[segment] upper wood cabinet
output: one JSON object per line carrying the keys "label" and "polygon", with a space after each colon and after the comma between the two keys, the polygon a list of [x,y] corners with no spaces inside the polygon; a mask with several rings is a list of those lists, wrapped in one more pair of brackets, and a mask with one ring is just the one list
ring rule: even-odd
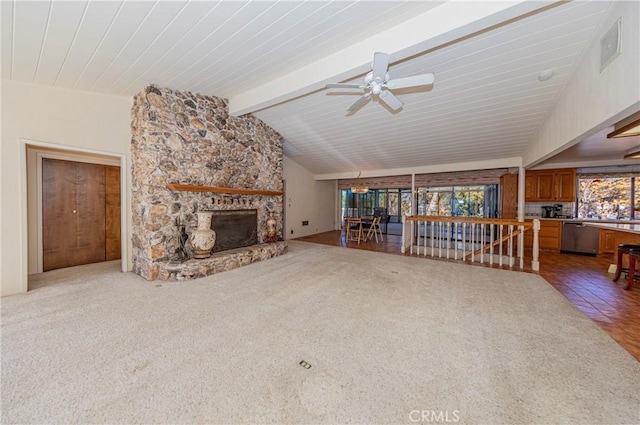
{"label": "upper wood cabinet", "polygon": [[517,195],[518,189],[518,178],[517,174],[505,174],[500,177],[500,187],[501,193],[499,213],[499,217],[504,218],[516,218]]}
{"label": "upper wood cabinet", "polygon": [[532,202],[574,202],[576,197],[576,174],[575,169],[556,169],[551,170],[527,171],[525,179],[525,201]]}
{"label": "upper wood cabinet", "polygon": [[556,200],[563,202],[576,202],[576,173],[575,169],[558,170],[555,180],[557,187]]}

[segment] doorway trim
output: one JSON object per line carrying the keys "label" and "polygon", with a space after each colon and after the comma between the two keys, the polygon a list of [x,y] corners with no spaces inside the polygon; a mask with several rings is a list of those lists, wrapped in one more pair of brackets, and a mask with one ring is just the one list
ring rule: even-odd
{"label": "doorway trim", "polygon": [[[76,161],[82,161],[83,154],[105,156],[105,164],[110,165],[119,165],[121,170],[120,174],[121,200],[121,272],[128,272],[128,245],[127,195],[128,191],[127,184],[127,161],[126,154],[122,154],[40,141],[24,138],[20,138],[21,171],[20,186],[22,215],[21,226],[22,255],[23,263],[21,288],[23,293],[28,291],[28,261],[29,257],[28,222],[29,218],[28,213],[28,164],[27,149],[37,150],[42,149],[64,151],[62,152],[46,152],[46,155],[50,154],[59,159],[68,159]],[[42,232],[38,228],[38,272],[42,271]],[[37,158],[37,173],[41,176],[41,154],[45,154],[45,152],[36,152]],[[37,193],[38,199],[36,208],[41,207],[41,183]],[[38,225],[42,225],[41,212],[38,212]],[[84,162],[96,162],[85,159]]]}

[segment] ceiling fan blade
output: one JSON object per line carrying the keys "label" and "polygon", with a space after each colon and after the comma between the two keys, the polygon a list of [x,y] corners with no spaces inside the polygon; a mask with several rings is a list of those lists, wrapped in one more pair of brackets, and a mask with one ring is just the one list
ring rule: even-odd
{"label": "ceiling fan blade", "polygon": [[390,55],[386,53],[380,52],[374,52],[374,58],[372,68],[373,81],[380,83],[382,83],[385,79],[390,59]]}
{"label": "ceiling fan blade", "polygon": [[420,86],[429,85],[433,84],[435,80],[435,75],[432,73],[426,73],[428,74],[423,74],[412,76],[391,80],[386,83],[387,88],[392,89],[397,89]]}
{"label": "ceiling fan blade", "polygon": [[380,100],[387,104],[394,111],[399,109],[404,105],[403,102],[394,95],[389,91],[385,90],[383,90],[380,94],[379,96]]}
{"label": "ceiling fan blade", "polygon": [[336,83],[331,83],[326,85],[326,88],[365,88],[360,84],[354,84]]}
{"label": "ceiling fan blade", "polygon": [[371,93],[367,93],[354,102],[347,110],[348,112],[352,112],[356,110],[368,101],[369,101],[371,97]]}

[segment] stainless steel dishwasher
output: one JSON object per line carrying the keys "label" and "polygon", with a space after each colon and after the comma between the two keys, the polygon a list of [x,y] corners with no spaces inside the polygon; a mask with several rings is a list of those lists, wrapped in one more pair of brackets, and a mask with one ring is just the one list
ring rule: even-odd
{"label": "stainless steel dishwasher", "polygon": [[596,255],[597,253],[599,241],[599,230],[595,227],[585,225],[581,222],[564,222],[562,227],[561,252],[587,254]]}

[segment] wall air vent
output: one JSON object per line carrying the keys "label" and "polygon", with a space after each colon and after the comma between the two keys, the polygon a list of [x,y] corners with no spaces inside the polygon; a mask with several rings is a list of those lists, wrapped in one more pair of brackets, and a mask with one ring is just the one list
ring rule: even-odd
{"label": "wall air vent", "polygon": [[620,17],[600,40],[600,71],[602,72],[621,52],[621,26],[622,24]]}

